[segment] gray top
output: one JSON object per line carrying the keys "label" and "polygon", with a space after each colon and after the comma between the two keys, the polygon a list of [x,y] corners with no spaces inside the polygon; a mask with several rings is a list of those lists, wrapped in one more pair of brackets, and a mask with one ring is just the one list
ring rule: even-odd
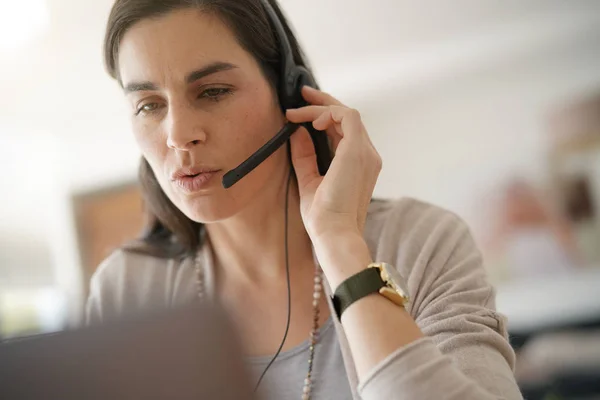
{"label": "gray top", "polygon": [[[508,341],[505,318],[495,310],[495,291],[488,281],[482,258],[465,223],[456,215],[432,205],[407,198],[394,201],[373,201],[369,206],[364,235],[374,261],[391,263],[406,280],[410,300],[407,310],[426,336],[398,349],[364,375],[359,381],[348,341],[343,327],[335,317],[333,321],[353,400],[410,399],[466,400],[522,400],[513,372],[515,355]],[[111,255],[98,269],[91,280],[87,311],[89,323],[98,322],[148,309],[155,309],[198,301],[193,259],[169,260],[133,254],[120,250]],[[209,240],[200,253],[208,295],[214,292],[214,266],[210,256]],[[325,279],[324,290],[328,298],[332,291]],[[329,311],[335,315],[332,302],[328,299]],[[300,392],[291,398],[302,398]]]}
{"label": "gray top", "polygon": [[[316,399],[337,399],[344,400],[353,398],[345,369],[339,342],[336,334],[332,318],[331,316],[319,330],[319,340],[315,348],[315,354],[313,364],[313,386],[311,396]],[[302,395],[303,385],[308,369],[307,363],[309,355],[309,341],[307,340],[301,344],[280,354],[264,376],[257,393],[260,400],[300,399]],[[247,361],[255,384],[273,356],[263,356],[261,357],[248,357]]]}

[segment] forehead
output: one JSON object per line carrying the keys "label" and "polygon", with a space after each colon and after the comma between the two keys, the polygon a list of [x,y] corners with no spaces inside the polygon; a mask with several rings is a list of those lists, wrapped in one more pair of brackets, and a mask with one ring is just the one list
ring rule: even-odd
{"label": "forehead", "polygon": [[153,81],[162,81],[168,76],[183,79],[190,71],[202,66],[216,61],[229,62],[241,67],[248,66],[253,63],[252,57],[240,46],[233,33],[218,17],[193,9],[175,11],[157,18],[148,18],[133,25],[125,34],[120,44],[118,62],[119,72],[122,82],[146,80]]}

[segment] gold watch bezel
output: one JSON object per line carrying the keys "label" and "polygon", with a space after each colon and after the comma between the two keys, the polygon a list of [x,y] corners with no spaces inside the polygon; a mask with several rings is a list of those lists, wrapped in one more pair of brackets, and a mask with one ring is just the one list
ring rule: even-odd
{"label": "gold watch bezel", "polygon": [[[386,267],[385,263],[372,263],[367,267],[378,269],[381,278],[386,286],[384,286],[379,289],[379,293],[383,296],[397,305],[404,308],[409,301],[409,297],[405,291],[397,285],[389,274],[385,267]],[[393,268],[392,265],[388,267]]]}

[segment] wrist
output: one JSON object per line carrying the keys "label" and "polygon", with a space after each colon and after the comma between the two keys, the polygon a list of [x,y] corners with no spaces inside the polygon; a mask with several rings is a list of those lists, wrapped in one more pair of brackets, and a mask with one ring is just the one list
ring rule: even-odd
{"label": "wrist", "polygon": [[333,292],[344,280],[365,269],[372,261],[370,251],[363,237],[356,234],[342,234],[338,235],[325,237],[314,244],[316,254],[320,264]]}

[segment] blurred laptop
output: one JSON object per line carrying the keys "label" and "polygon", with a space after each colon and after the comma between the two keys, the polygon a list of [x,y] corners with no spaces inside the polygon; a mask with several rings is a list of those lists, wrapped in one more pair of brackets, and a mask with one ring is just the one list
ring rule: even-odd
{"label": "blurred laptop", "polygon": [[249,377],[245,368],[240,345],[230,323],[219,309],[204,306],[191,306],[183,308],[76,330],[15,340],[0,344],[0,400],[20,399],[208,399],[241,400],[253,398]]}

